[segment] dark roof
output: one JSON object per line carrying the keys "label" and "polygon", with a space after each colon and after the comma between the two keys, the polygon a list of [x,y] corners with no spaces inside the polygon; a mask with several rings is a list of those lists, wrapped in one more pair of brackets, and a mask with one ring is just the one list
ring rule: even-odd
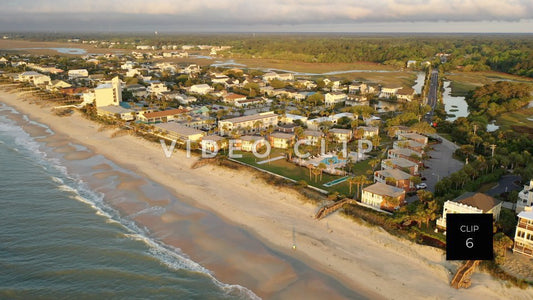
{"label": "dark roof", "polygon": [[481,209],[483,212],[487,212],[500,203],[500,201],[492,197],[482,193],[467,192],[460,196],[454,199],[453,201]]}

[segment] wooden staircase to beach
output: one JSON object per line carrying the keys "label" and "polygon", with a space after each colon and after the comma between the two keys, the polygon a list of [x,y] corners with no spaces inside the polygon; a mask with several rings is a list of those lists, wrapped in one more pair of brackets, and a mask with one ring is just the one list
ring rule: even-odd
{"label": "wooden staircase to beach", "polygon": [[315,218],[319,220],[323,218],[341,208],[345,204],[356,204],[356,201],[353,199],[346,198],[337,202],[321,207],[315,216]]}
{"label": "wooden staircase to beach", "polygon": [[450,284],[453,287],[457,289],[462,288],[466,288],[470,287],[471,283],[471,276],[475,270],[476,266],[478,265],[480,261],[476,260],[468,260],[458,269]]}

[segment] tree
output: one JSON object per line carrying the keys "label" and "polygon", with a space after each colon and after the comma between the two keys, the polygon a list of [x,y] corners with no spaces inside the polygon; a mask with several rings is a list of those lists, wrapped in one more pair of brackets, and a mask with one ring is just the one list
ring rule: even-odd
{"label": "tree", "polygon": [[354,180],[357,188],[357,195],[356,199],[360,197],[360,192],[364,187],[364,185],[369,183],[372,181],[369,181],[365,175],[358,175],[360,176],[356,176]]}
{"label": "tree", "polygon": [[318,164],[317,168],[320,172],[320,180],[322,180],[322,175],[323,171],[327,168],[327,165],[324,163],[322,162]]}
{"label": "tree", "polygon": [[497,263],[502,263],[502,262],[505,257],[507,250],[513,246],[513,242],[508,236],[501,232],[496,234],[495,234],[493,238],[493,243],[494,251],[496,255],[496,259]]}
{"label": "tree", "polygon": [[411,176],[410,178],[410,182],[411,182],[413,186],[415,186],[421,183],[422,181],[420,177],[418,176]]}
{"label": "tree", "polygon": [[420,190],[416,192],[419,199],[422,203],[427,203],[433,200],[434,196],[432,192],[430,191],[424,190]]}
{"label": "tree", "polygon": [[352,185],[356,184],[356,182],[355,177],[349,177],[347,180],[347,182],[349,186],[349,194],[353,193],[352,192]]}

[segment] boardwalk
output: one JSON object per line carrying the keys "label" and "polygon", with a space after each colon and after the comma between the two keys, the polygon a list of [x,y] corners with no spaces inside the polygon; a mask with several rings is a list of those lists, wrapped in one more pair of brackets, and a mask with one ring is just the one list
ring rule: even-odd
{"label": "boardwalk", "polygon": [[462,288],[466,288],[470,287],[471,283],[471,279],[470,278],[480,261],[474,260],[468,260],[460,267],[450,283],[451,286],[457,289]]}
{"label": "boardwalk", "polygon": [[353,199],[346,198],[344,199],[339,201],[322,207],[320,209],[315,216],[315,218],[319,220],[334,212],[339,209],[345,204],[356,204],[356,201]]}

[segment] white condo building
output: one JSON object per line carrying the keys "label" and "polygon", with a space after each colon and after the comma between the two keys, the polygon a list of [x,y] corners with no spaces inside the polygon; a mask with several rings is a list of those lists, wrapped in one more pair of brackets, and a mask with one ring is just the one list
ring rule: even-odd
{"label": "white condo building", "polygon": [[524,185],[524,187],[522,191],[518,194],[518,199],[516,205],[516,213],[519,213],[523,211],[527,207],[532,207],[533,205],[533,179],[529,181],[529,185]]}

